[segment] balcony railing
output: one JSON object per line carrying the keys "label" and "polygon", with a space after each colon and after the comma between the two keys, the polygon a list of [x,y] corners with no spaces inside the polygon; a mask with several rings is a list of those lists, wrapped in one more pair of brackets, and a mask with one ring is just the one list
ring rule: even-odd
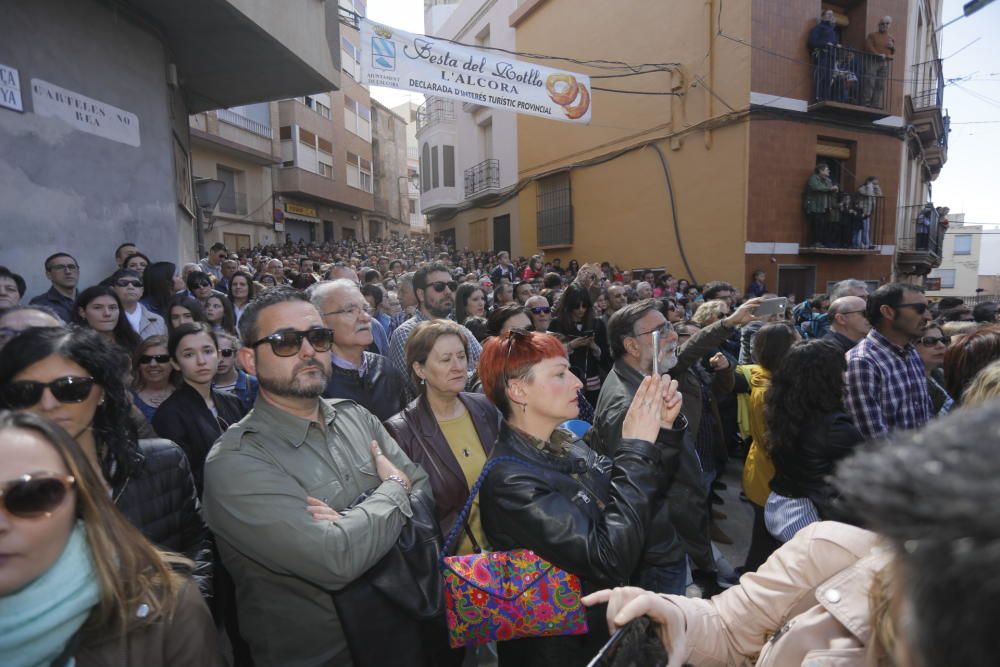
{"label": "balcony railing", "polygon": [[860,192],[815,192],[807,191],[804,195],[805,225],[804,240],[800,247],[800,252],[835,254],[858,254],[878,252],[884,242],[885,212],[885,197],[878,195],[864,194]]}
{"label": "balcony railing", "polygon": [[941,61],[939,59],[913,65],[913,87],[911,97],[914,110],[919,110],[937,107],[941,107],[943,103],[944,83]]}
{"label": "balcony railing", "polygon": [[245,117],[227,109],[220,109],[216,111],[219,121],[238,127],[257,135],[268,139],[272,139],[272,128],[269,126]]}
{"label": "balcony railing", "polygon": [[467,199],[481,194],[500,191],[500,168],[498,159],[488,159],[464,171],[465,184],[465,198]]}
{"label": "balcony railing", "polygon": [[218,208],[219,212],[237,215],[246,215],[248,211],[246,193],[235,192],[228,189],[224,192],[218,203]]}
{"label": "balcony railing", "polygon": [[454,104],[451,100],[447,100],[438,98],[429,99],[417,109],[416,122],[416,132],[418,133],[430,126],[439,122],[453,122],[455,118]]}
{"label": "balcony railing", "polygon": [[939,224],[939,216],[932,203],[923,204],[901,207],[899,215],[897,237],[898,235],[897,249],[901,252],[929,253],[940,259],[944,234],[946,230],[944,225]]}
{"label": "balcony railing", "polygon": [[813,102],[830,102],[863,107],[879,111],[885,111],[891,97],[892,83],[892,60],[873,54],[838,45],[829,45],[813,51]]}

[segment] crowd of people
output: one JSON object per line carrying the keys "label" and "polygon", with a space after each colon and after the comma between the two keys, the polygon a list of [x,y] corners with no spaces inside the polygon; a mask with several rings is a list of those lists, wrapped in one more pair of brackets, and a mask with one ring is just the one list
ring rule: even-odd
{"label": "crowd of people", "polygon": [[[625,621],[645,614],[657,622],[672,665],[797,665],[834,655],[856,665],[993,665],[988,619],[994,618],[1000,460],[1000,305],[929,301],[916,286],[844,280],[822,294],[776,309],[762,272],[743,290],[721,280],[697,285],[664,269],[622,269],[611,264],[457,251],[420,239],[228,249],[217,242],[200,262],[178,267],[129,242],[108,253],[118,267],[97,285],[79,285],[80,263],[65,251],[45,259],[48,288],[31,287],[11,268],[0,267],[0,665],[477,665],[585,665]],[[459,555],[526,549],[580,579],[589,628],[585,634],[521,638],[483,646],[449,647],[445,610],[413,611],[441,594],[439,576],[378,592],[386,577],[401,576],[385,559],[427,551],[435,565],[449,534]],[[742,497],[753,510],[752,540],[737,578],[720,568],[723,473],[742,470]],[[408,537],[426,518],[432,536],[419,542]]]}

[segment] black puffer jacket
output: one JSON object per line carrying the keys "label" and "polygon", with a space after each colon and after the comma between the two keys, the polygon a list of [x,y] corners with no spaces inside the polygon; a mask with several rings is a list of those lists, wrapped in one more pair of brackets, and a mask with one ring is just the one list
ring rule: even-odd
{"label": "black puffer jacket", "polygon": [[775,449],[770,455],[775,467],[775,474],[770,483],[772,491],[780,495],[793,498],[808,498],[813,501],[822,520],[834,518],[844,519],[837,514],[833,501],[835,492],[828,480],[833,473],[838,462],[851,453],[864,439],[848,415],[840,411],[827,416],[818,423],[802,428],[796,448]]}
{"label": "black puffer jacket", "polygon": [[203,595],[207,597],[211,595],[212,559],[210,534],[201,516],[200,505],[188,461],[183,451],[171,441],[162,439],[139,439],[133,474],[118,481],[112,491],[112,497],[119,510],[151,542],[159,548],[184,555],[195,563],[194,576]]}
{"label": "black puffer jacket", "polygon": [[[657,463],[662,454],[660,445],[640,440],[622,439],[613,459],[598,455],[581,440],[574,441],[566,455],[559,457],[537,448],[527,436],[504,422],[491,457],[514,456],[527,463],[502,462],[496,465],[488,475],[481,489],[480,511],[485,534],[493,550],[530,549],[561,568],[580,577],[585,594],[602,588],[626,585],[640,561],[655,503],[664,481]],[[498,643],[500,665],[556,667],[587,664],[608,638],[603,607],[588,611],[589,634],[585,635],[523,639]],[[558,430],[552,439],[568,437],[565,432]],[[676,430],[673,437],[681,438],[683,430]]]}

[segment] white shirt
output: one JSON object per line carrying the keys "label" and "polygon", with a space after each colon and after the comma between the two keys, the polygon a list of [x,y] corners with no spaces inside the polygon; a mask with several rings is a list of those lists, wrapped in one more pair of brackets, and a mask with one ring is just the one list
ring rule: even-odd
{"label": "white shirt", "polygon": [[137,304],[137,305],[133,313],[129,313],[126,308],[125,314],[128,321],[131,326],[137,333],[141,333],[143,314],[143,307]]}

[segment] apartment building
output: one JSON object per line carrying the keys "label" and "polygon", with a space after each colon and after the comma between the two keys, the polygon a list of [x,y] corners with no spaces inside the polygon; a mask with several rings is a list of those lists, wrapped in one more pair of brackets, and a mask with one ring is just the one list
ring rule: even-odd
{"label": "apartment building", "polygon": [[[459,249],[521,251],[518,197],[514,191],[518,180],[518,119],[516,114],[467,102],[429,96],[416,113],[416,136],[419,146],[420,203],[431,233],[434,237]],[[425,30],[427,34],[483,47],[515,48],[515,31],[508,18],[517,8],[517,0],[465,0],[459,3],[425,0]]]}
{"label": "apartment building", "polygon": [[409,191],[412,186],[408,173],[406,120],[376,100],[372,100],[372,122],[373,136],[372,141],[374,192],[374,214],[369,217],[370,238],[375,239],[409,236],[411,208]]}
{"label": "apartment building", "polygon": [[965,225],[964,214],[948,215],[948,226],[940,247],[940,266],[931,271],[927,278],[927,296],[956,296],[966,298],[975,297],[978,292],[980,278],[979,274],[983,227],[979,225]]}
{"label": "apartment building", "polygon": [[273,129],[277,124],[277,102],[261,102],[254,104],[203,112],[190,116],[190,125],[192,173],[194,177],[216,179],[226,184],[220,202],[206,219],[205,246],[221,241],[231,250],[247,249],[256,246],[273,244],[278,238],[274,228],[273,183],[273,169],[281,163],[280,145]]}
{"label": "apartment building", "polygon": [[410,100],[393,108],[394,112],[407,120],[406,129],[406,147],[408,187],[407,191],[409,215],[410,234],[424,235],[428,233],[427,224],[420,205],[420,182],[419,145],[416,136],[416,123],[417,115],[420,105]]}
{"label": "apartment building", "polygon": [[[155,259],[181,263],[196,259],[192,155],[189,117],[210,109],[228,109],[340,87],[340,41],[336,7],[310,0],[263,3],[253,0],[203,0],[193,12],[188,4],[147,0],[44,0],[13,4],[4,14],[4,37],[0,52],[5,96],[0,111],[0,176],[4,186],[4,242],[0,247],[0,262],[25,275],[31,297],[47,287],[42,261],[57,249],[72,252],[81,266],[80,285],[95,284],[114,268],[113,248],[125,241],[135,241]],[[214,164],[227,164],[234,146],[213,143],[221,150]],[[273,153],[262,141],[255,159],[266,162]],[[228,133],[232,125],[216,135],[236,144]],[[250,168],[244,155],[231,164]],[[248,194],[247,211],[256,203]],[[201,164],[210,176],[219,172]],[[228,208],[242,210],[234,200]]]}
{"label": "apartment building", "polygon": [[[830,283],[850,276],[881,284],[897,277],[919,281],[940,259],[913,231],[929,202],[929,184],[945,159],[937,126],[922,131],[919,118],[944,116],[938,96],[925,97],[927,89],[939,90],[939,68],[931,67],[928,82],[920,83],[927,51],[913,45],[933,43],[933,29],[940,24],[939,0],[836,0],[675,3],[628,3],[628,11],[613,11],[597,0],[526,0],[507,17],[519,52],[565,55],[582,62],[565,64],[565,68],[598,77],[593,96],[591,125],[579,126],[523,116],[517,119],[518,177],[528,182],[519,197],[521,253],[543,247],[549,257],[587,261],[608,260],[622,267],[662,267],[695,281],[724,279],[743,286],[755,270],[765,271],[770,289],[797,297],[825,290]],[[808,37],[824,10],[832,10],[838,48],[807,49]],[[896,53],[884,60],[868,51],[864,42],[888,14]],[[818,205],[809,203],[808,181],[822,162],[838,190]],[[871,176],[879,179],[881,196],[858,193]],[[936,230],[936,204],[921,222]],[[606,61],[656,64],[636,69]]]}

